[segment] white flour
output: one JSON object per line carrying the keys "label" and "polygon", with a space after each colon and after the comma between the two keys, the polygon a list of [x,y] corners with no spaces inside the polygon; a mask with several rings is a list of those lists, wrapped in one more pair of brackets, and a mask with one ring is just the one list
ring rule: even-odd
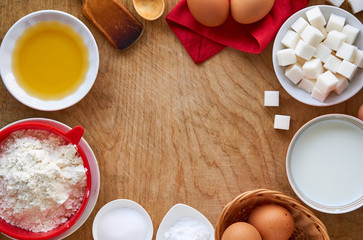
{"label": "white flour", "polygon": [[179,219],[174,225],[169,228],[167,232],[164,233],[163,240],[209,240],[211,236],[211,233],[205,225],[200,221],[196,219],[188,217],[184,217],[180,219]]}
{"label": "white flour", "polygon": [[63,139],[55,135],[45,131],[35,130],[27,130],[13,133],[10,137],[3,142],[0,147],[0,217],[9,223],[18,227],[35,232],[45,232],[53,229],[65,222],[68,218],[72,216],[82,203],[86,187],[86,169],[84,168],[82,159],[78,154],[74,146],[70,144],[66,145]]}

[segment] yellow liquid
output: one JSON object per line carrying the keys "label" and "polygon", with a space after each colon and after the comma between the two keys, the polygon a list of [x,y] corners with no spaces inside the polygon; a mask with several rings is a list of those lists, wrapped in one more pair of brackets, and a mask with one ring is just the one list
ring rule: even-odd
{"label": "yellow liquid", "polygon": [[16,42],[13,54],[13,69],[16,80],[21,87],[30,95],[45,100],[57,100],[65,97],[75,92],[84,81],[89,65],[89,55],[87,47],[82,38],[71,26],[55,21],[39,22],[25,30]]}

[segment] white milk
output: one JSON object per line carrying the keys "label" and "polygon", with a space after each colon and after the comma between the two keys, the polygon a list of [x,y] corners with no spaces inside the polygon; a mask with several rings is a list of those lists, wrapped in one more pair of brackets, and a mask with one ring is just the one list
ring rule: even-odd
{"label": "white milk", "polygon": [[312,125],[298,137],[291,155],[291,172],[298,188],[309,198],[317,203],[328,206],[341,206],[352,202],[363,196],[363,130],[357,126],[342,120],[326,120]]}

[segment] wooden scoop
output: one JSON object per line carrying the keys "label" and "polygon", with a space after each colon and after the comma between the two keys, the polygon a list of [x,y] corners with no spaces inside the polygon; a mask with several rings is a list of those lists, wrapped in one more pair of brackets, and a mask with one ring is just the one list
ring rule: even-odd
{"label": "wooden scoop", "polygon": [[81,0],[83,4],[82,7],[82,12],[99,30],[114,47],[118,49],[123,50],[130,46],[140,37],[143,32],[143,26],[126,8],[119,0]]}
{"label": "wooden scoop", "polygon": [[151,21],[155,20],[162,16],[164,12],[165,8],[165,4],[164,0],[133,0],[133,4],[136,11],[140,16],[146,20]]}

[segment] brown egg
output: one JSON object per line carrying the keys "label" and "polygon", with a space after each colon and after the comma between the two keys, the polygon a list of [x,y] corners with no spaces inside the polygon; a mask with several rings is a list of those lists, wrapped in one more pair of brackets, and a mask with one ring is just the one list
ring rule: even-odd
{"label": "brown egg", "polygon": [[273,204],[267,204],[259,206],[253,210],[249,216],[248,221],[251,224],[258,230],[261,235],[263,240],[288,240],[294,231],[294,220],[291,215],[289,211],[285,208],[279,205]]}
{"label": "brown egg", "polygon": [[229,12],[229,0],[187,0],[187,4],[191,13],[196,20],[202,24],[208,26],[213,27],[218,26],[224,23],[228,16]]}
{"label": "brown egg", "polygon": [[252,225],[245,222],[236,222],[229,226],[224,232],[222,236],[221,240],[262,240],[261,236],[255,227],[252,226]]}
{"label": "brown egg", "polygon": [[358,118],[363,121],[363,104],[362,104],[359,109],[358,112]]}
{"label": "brown egg", "polygon": [[274,4],[275,0],[231,0],[231,14],[234,19],[238,22],[242,24],[248,24],[256,22],[260,20],[266,16],[272,8]]}

